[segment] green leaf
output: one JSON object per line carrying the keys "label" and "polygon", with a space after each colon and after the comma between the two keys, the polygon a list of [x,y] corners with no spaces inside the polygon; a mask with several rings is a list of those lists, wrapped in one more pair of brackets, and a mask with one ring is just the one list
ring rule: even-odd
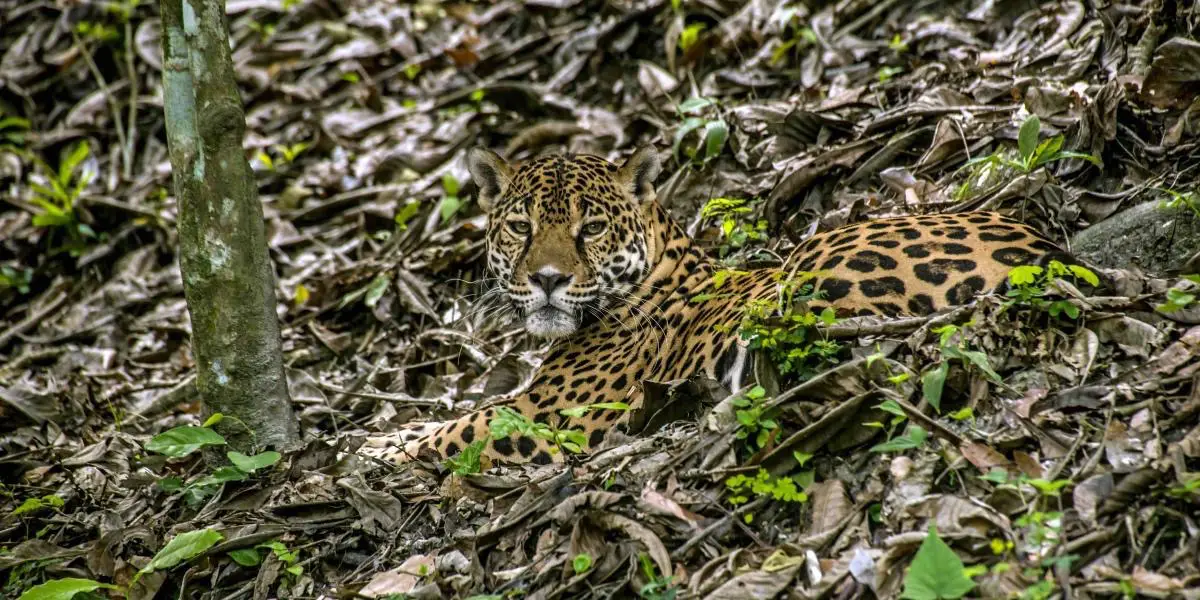
{"label": "green leaf", "polygon": [[459,192],[459,182],[451,173],[445,173],[442,178],[443,189],[447,196],[457,196]]}
{"label": "green leaf", "polygon": [[1074,276],[1084,281],[1092,286],[1099,286],[1100,282],[1099,278],[1094,272],[1087,268],[1079,265],[1070,265],[1068,268]]}
{"label": "green leaf", "polygon": [[924,374],[921,379],[922,385],[922,392],[925,399],[934,409],[940,412],[940,405],[949,368],[949,363],[943,360],[937,368]]}
{"label": "green leaf", "polygon": [[1100,158],[1094,155],[1070,151],[1065,151],[1057,154],[1056,159],[1065,159],[1072,158],[1084,160],[1098,167],[1102,167],[1103,163]]}
{"label": "green leaf", "polygon": [[909,426],[908,435],[895,438],[887,442],[875,446],[870,449],[871,452],[894,452],[918,448],[924,444],[928,436],[927,431],[920,427],[914,424]]}
{"label": "green leaf", "polygon": [[206,428],[210,428],[222,421],[224,417],[223,413],[218,412],[214,413],[206,419],[202,426]]}
{"label": "green leaf", "polygon": [[409,220],[419,212],[420,206],[420,202],[414,200],[404,205],[394,218],[394,220],[399,230],[403,231],[407,229]]}
{"label": "green leaf", "polygon": [[367,306],[373,308],[383,296],[387,289],[390,282],[390,278],[387,274],[381,273],[370,283],[363,301]]}
{"label": "green leaf", "polygon": [[715,104],[715,101],[709,98],[703,97],[692,97],[678,105],[678,112],[685,114],[694,112]]}
{"label": "green leaf", "polygon": [[192,485],[196,487],[217,486],[229,482],[242,481],[247,478],[247,474],[236,467],[228,466],[217,468],[212,474],[201,478]]}
{"label": "green leaf", "polygon": [[576,555],[572,561],[572,566],[575,573],[580,574],[584,573],[591,569],[593,562],[592,557],[584,552],[580,554]]}
{"label": "green leaf", "polygon": [[693,131],[706,125],[706,120],[698,117],[692,117],[685,119],[676,132],[674,138],[672,147],[675,157],[681,162],[683,162],[683,158],[680,152],[681,145],[684,139]]}
{"label": "green leaf", "polygon": [[911,600],[956,600],[963,597],[977,585],[965,576],[963,563],[954,551],[938,537],[935,526],[931,525],[929,533],[918,550],[904,579],[904,588],[901,598]]}
{"label": "green leaf", "polygon": [[146,450],[172,457],[181,457],[189,455],[201,447],[225,445],[226,441],[221,435],[210,429],[202,427],[182,426],[161,433],[153,437],[146,445]]}
{"label": "green leaf", "polygon": [[725,145],[729,133],[727,124],[721,118],[708,122],[705,128],[705,149],[704,160],[709,161],[719,156]]}
{"label": "green leaf", "polygon": [[86,159],[89,154],[90,149],[87,141],[83,141],[76,145],[60,165],[59,174],[59,181],[65,185],[71,178],[74,172],[80,163]]}
{"label": "green leaf", "polygon": [[1020,127],[1018,135],[1018,146],[1021,157],[1028,163],[1033,157],[1036,150],[1040,131],[1040,121],[1037,115],[1031,115]]}
{"label": "green leaf", "polygon": [[251,457],[235,451],[230,451],[226,455],[236,468],[246,473],[252,473],[257,470],[273,465],[281,459],[280,452],[270,451],[262,452]]}
{"label": "green leaf", "polygon": [[1045,271],[1042,267],[1034,265],[1024,265],[1012,268],[1008,276],[1010,285],[1017,286],[1034,284],[1039,276]]}
{"label": "green leaf", "polygon": [[1057,135],[1041,142],[1035,150],[1031,166],[1035,168],[1055,160],[1058,160],[1061,156],[1060,152],[1064,139],[1062,135]]}
{"label": "green leaf", "polygon": [[609,410],[628,411],[632,409],[629,404],[622,402],[603,402],[599,403],[590,404],[590,408],[594,410]]}
{"label": "green leaf", "polygon": [[156,554],[148,564],[139,571],[139,575],[153,572],[157,570],[168,569],[199,555],[224,539],[220,533],[211,529],[202,529],[179,534],[169,541],[165,547]]}
{"label": "green leaf", "polygon": [[238,564],[245,567],[253,567],[261,564],[262,558],[257,549],[253,548],[243,548],[235,550],[229,551],[228,555]]}
{"label": "green leaf", "polygon": [[582,418],[589,410],[589,406],[576,406],[571,408],[561,409],[558,412],[562,415],[571,418]]}
{"label": "green leaf", "polygon": [[460,210],[462,203],[459,197],[454,195],[448,195],[443,198],[439,206],[440,215],[443,223],[447,222]]}
{"label": "green leaf", "polygon": [[68,600],[80,593],[94,591],[98,589],[118,589],[116,586],[82,578],[65,578],[46,582],[28,589],[20,596],[18,600]]}
{"label": "green leaf", "polygon": [[488,440],[484,439],[475,441],[463,448],[457,455],[446,460],[447,464],[455,474],[462,475],[466,475],[478,473],[482,470],[481,459],[482,452],[487,441]]}

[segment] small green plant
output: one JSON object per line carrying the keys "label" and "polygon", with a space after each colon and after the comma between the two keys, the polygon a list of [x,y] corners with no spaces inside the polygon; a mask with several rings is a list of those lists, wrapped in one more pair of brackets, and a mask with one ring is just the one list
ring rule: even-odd
{"label": "small green plant", "polygon": [[817,314],[808,309],[808,301],[819,298],[820,293],[814,293],[810,281],[814,274],[801,274],[799,278],[782,281],[777,299],[764,298],[749,301],[742,308],[742,318],[737,327],[738,335],[747,342],[749,350],[762,350],[782,374],[805,378],[810,377],[824,367],[835,362],[842,346],[823,336],[815,326],[819,323],[830,325],[836,322],[834,310],[828,306]]}
{"label": "small green plant", "polygon": [[[455,474],[464,475],[479,473],[482,468],[482,453],[487,444],[495,440],[508,438],[514,433],[521,437],[544,440],[552,445],[551,452],[581,453],[588,444],[586,435],[579,429],[562,429],[547,423],[536,422],[508,407],[502,406],[497,408],[497,414],[489,422],[489,434],[482,439],[474,441],[453,457],[447,459],[446,464]],[[620,403],[599,403],[584,407],[581,413],[578,409],[564,409],[564,416],[581,416],[590,410],[612,409],[617,410],[629,410],[628,404]]]}
{"label": "small green plant", "polygon": [[[215,494],[221,485],[230,482],[244,481],[258,471],[272,466],[282,458],[276,451],[267,451],[250,456],[234,451],[229,451],[225,454],[231,465],[220,467],[211,473],[201,475],[187,482],[178,477],[167,477],[159,481],[159,487],[164,491],[182,493],[189,506],[195,506]],[[207,446],[225,446],[225,438],[210,428],[224,418],[219,412],[209,418],[202,427],[180,426],[163,432],[153,437],[145,445],[145,450],[173,458],[186,457]]]}
{"label": "small green plant", "polygon": [[778,9],[772,19],[778,26],[781,40],[772,52],[770,63],[774,67],[790,57],[793,61],[801,59],[804,52],[817,44],[818,39],[813,29],[797,16],[801,6],[789,4]]}
{"label": "small green plant", "polygon": [[877,80],[881,83],[886,83],[898,74],[903,73],[904,69],[900,67],[892,66],[883,66],[877,71],[876,76]]}
{"label": "small green plant", "polygon": [[73,256],[78,256],[83,252],[88,239],[94,239],[98,236],[90,226],[80,221],[76,211],[76,203],[90,180],[91,173],[79,169],[91,152],[85,140],[76,145],[61,162],[58,169],[53,169],[38,157],[32,157],[49,186],[31,182],[30,186],[34,193],[32,201],[40,210],[34,214],[33,225],[57,232],[62,232],[66,239],[62,246],[54,249],[55,252],[65,249]]}
{"label": "small green plant", "polygon": [[550,443],[555,447],[573,454],[581,453],[587,444],[587,437],[582,431],[569,429],[565,430],[553,427],[549,424],[535,421],[507,407],[498,407],[496,416],[489,422],[490,435],[497,439],[506,438],[515,433],[522,437],[541,439]]}
{"label": "small green plant", "polygon": [[1022,124],[1018,132],[1018,155],[1016,159],[1006,158],[998,152],[990,155],[973,159],[967,162],[964,167],[982,164],[1001,165],[1025,174],[1029,174],[1053,162],[1074,158],[1085,160],[1097,166],[1102,166],[1101,160],[1093,155],[1063,150],[1064,137],[1060,134],[1039,142],[1040,132],[1040,119],[1035,115],[1031,115]]}
{"label": "small green plant", "polygon": [[250,548],[242,548],[227,552],[231,559],[238,564],[245,567],[255,567],[262,563],[264,556],[259,550],[266,550],[273,554],[284,566],[284,571],[295,578],[303,574],[303,566],[299,564],[298,550],[292,550],[282,543],[276,540],[260,544]]}
{"label": "small green plant", "polygon": [[758,219],[751,222],[744,219],[754,210],[750,202],[744,199],[722,197],[710,199],[703,207],[701,213],[702,218],[719,220],[723,241],[718,250],[722,259],[729,254],[750,244],[765,241],[767,237],[767,220]]}
{"label": "small green plant", "polygon": [[773,416],[774,411],[766,408],[765,388],[756,385],[734,398],[731,402],[735,408],[735,415],[739,425],[736,435],[737,439],[752,439],[758,448],[765,448],[779,426]]}
{"label": "small green plant", "polygon": [[812,485],[814,478],[812,471],[806,471],[794,476],[772,477],[768,471],[760,468],[753,478],[741,474],[733,476],[726,480],[725,484],[730,493],[727,501],[734,506],[744,504],[749,501],[751,496],[770,498],[777,501],[803,503],[808,500],[808,496],[803,490]]}
{"label": "small green plant", "polygon": [[483,440],[476,440],[465,447],[456,455],[446,459],[446,463],[453,473],[460,475],[467,475],[480,473],[482,470],[482,453],[489,440],[485,439]]}
{"label": "small green plant", "polygon": [[299,142],[291,145],[276,145],[272,148],[277,158],[272,158],[272,156],[265,151],[259,151],[255,157],[269,170],[275,171],[284,166],[292,164],[298,156],[308,148],[311,144],[304,142]]}
{"label": "small green plant", "polygon": [[693,23],[685,27],[680,33],[678,43],[680,49],[685,52],[691,48],[699,39],[700,34],[706,29],[706,24],[702,23]]}
{"label": "small green plant", "polygon": [[[1162,201],[1162,208],[1170,210],[1183,209],[1190,210],[1196,218],[1200,218],[1200,195],[1195,191],[1191,191],[1182,193],[1174,190],[1162,188],[1155,188],[1159,191],[1169,196],[1167,200]],[[2,121],[0,121],[0,129],[2,129]]]}
{"label": "small green plant", "polygon": [[[1166,302],[1156,306],[1156,310],[1165,314],[1171,314],[1189,308],[1197,302],[1197,292],[1195,288],[1189,289],[1183,289],[1176,287],[1172,287],[1166,291]],[[1184,279],[1200,285],[1200,275],[1196,274],[1184,275]]]}
{"label": "small green plant", "polygon": [[940,413],[940,405],[951,360],[960,360],[965,368],[975,367],[993,382],[1000,382],[1001,378],[991,367],[987,355],[980,351],[969,349],[963,335],[958,335],[956,344],[951,341],[964,329],[952,324],[931,330],[940,335],[939,348],[942,358],[937,367],[925,373],[921,380],[924,399]]}
{"label": "small green plant", "polygon": [[669,575],[660,575],[649,555],[642,552],[639,556],[639,560],[643,574],[648,581],[639,591],[639,596],[646,600],[675,600],[678,594],[678,586],[673,583]]}
{"label": "small green plant", "polygon": [[11,512],[11,516],[18,516],[36,513],[46,509],[54,510],[56,511],[65,505],[64,499],[56,495],[46,495],[39,497],[30,497],[23,501],[21,505],[16,508]]}
{"label": "small green plant", "polygon": [[1069,276],[1075,279],[1081,280],[1093,286],[1098,286],[1100,282],[1097,275],[1085,267],[1077,265],[1068,265],[1056,260],[1051,260],[1047,268],[1033,265],[1018,266],[1010,270],[1008,277],[1010,288],[1005,295],[1011,299],[1009,304],[1023,304],[1048,313],[1054,318],[1064,315],[1072,319],[1077,319],[1080,313],[1078,307],[1065,299],[1047,299],[1051,285],[1055,280],[1064,279]]}
{"label": "small green plant", "polygon": [[[716,100],[703,97],[692,97],[677,106],[677,112],[683,120],[674,135],[673,146],[674,157],[682,163],[686,154],[687,159],[695,163],[706,163],[720,155],[724,148],[729,134],[728,125],[719,114],[719,106]],[[698,141],[692,145],[684,143],[693,132],[698,132]]]}
{"label": "small green plant", "polygon": [[19,269],[8,265],[4,265],[0,267],[0,292],[6,290],[13,289],[22,294],[28,294],[30,291],[30,286],[33,276],[33,269],[29,268]]}
{"label": "small green plant", "polygon": [[936,527],[931,525],[928,534],[918,550],[904,578],[904,586],[901,598],[908,600],[956,600],[963,597],[977,585],[966,575],[963,563],[956,553],[937,535]]}
{"label": "small green plant", "polygon": [[903,53],[908,51],[908,46],[906,42],[904,42],[899,33],[895,33],[891,39],[888,46],[890,50],[896,53]]}

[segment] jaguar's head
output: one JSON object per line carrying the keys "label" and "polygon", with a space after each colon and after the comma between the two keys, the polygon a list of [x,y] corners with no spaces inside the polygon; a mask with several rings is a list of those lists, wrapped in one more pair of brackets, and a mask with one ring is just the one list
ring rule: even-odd
{"label": "jaguar's head", "polygon": [[469,152],[468,166],[479,191],[479,202],[489,214],[487,241],[489,274],[488,287],[504,294],[531,335],[547,338],[561,338],[572,334],[584,323],[601,317],[607,309],[633,290],[649,274],[653,254],[649,214],[655,199],[653,183],[661,168],[656,151],[642,147],[620,166],[591,155],[562,155],[539,158],[518,166],[511,166],[493,152],[479,148]]}

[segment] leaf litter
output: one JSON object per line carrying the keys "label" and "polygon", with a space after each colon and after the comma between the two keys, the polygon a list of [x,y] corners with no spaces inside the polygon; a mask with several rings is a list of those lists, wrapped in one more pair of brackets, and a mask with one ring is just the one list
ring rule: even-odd
{"label": "leaf litter", "polygon": [[[162,122],[156,4],[127,0],[105,3],[0,3],[0,513],[0,571],[6,596],[63,597],[116,585],[135,597],[490,597],[801,598],[830,597],[1200,597],[1200,396],[1194,260],[1157,273],[1118,263],[1099,265],[1113,289],[1089,296],[1060,279],[1024,275],[1026,297],[991,296],[943,316],[902,319],[857,318],[819,326],[852,356],[801,383],[764,377],[760,397],[730,396],[711,381],[646,382],[643,433],[562,466],[498,468],[464,476],[435,464],[395,470],[344,457],[365,437],[415,419],[453,416],[529,384],[543,350],[501,317],[478,310],[485,218],[475,204],[463,154],[473,144],[502,149],[511,160],[561,150],[612,155],[637,143],[653,143],[672,154],[659,197],[696,238],[732,265],[771,262],[813,231],[871,217],[976,209],[1010,210],[1067,245],[1090,225],[1119,223],[1122,209],[1152,203],[1160,239],[1200,257],[1187,225],[1195,218],[1200,65],[1195,7],[1174,3],[977,3],[595,2],[394,3],[251,0],[227,2],[236,69],[247,111],[246,149],[264,205],[289,381],[305,435],[304,449],[282,456],[230,455],[235,465],[209,472],[196,448],[220,446],[201,428],[174,232],[176,211]],[[727,219],[700,216],[710,200],[749,208]]]}

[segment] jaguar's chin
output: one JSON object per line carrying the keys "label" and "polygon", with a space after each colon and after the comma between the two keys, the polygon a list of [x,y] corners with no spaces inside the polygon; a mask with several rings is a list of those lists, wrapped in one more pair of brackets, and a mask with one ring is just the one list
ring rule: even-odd
{"label": "jaguar's chin", "polygon": [[547,305],[528,313],[525,317],[525,328],[528,333],[537,337],[549,339],[558,339],[569,336],[579,328],[579,319],[572,313],[552,306]]}

